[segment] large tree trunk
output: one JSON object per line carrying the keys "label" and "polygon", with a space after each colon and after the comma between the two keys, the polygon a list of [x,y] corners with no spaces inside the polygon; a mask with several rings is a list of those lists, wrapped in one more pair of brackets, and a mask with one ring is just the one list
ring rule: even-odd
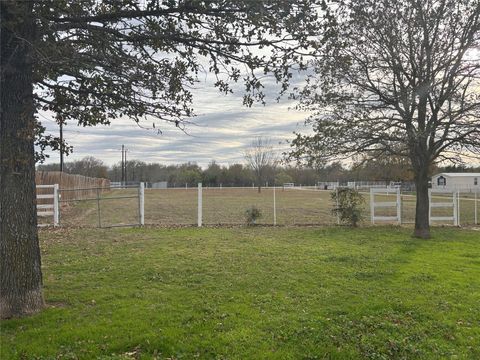
{"label": "large tree trunk", "polygon": [[415,173],[416,195],[416,202],[415,225],[414,236],[420,238],[426,239],[430,238],[429,211],[428,180],[429,182],[428,173],[428,167],[423,167],[419,169],[416,169]]}
{"label": "large tree trunk", "polygon": [[32,68],[32,45],[34,37],[34,24],[32,18],[32,1],[7,1],[1,3],[1,89],[0,151],[0,318],[21,316],[37,312],[43,308],[41,261],[37,230],[35,184],[34,141],[34,114]]}

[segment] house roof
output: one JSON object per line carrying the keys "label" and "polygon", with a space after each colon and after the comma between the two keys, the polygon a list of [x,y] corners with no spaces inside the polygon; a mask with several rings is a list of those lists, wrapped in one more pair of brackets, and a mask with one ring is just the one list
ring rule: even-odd
{"label": "house roof", "polygon": [[440,173],[433,176],[435,177],[439,176],[456,177],[480,177],[480,173]]}

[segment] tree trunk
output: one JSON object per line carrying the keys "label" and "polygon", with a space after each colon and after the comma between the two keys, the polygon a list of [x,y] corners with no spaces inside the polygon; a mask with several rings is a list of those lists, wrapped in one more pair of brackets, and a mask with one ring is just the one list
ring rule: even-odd
{"label": "tree trunk", "polygon": [[259,185],[258,188],[258,193],[261,193],[261,185]]}
{"label": "tree trunk", "polygon": [[416,191],[416,202],[415,225],[414,236],[419,238],[426,239],[430,238],[429,211],[428,180],[428,170],[426,167],[415,171],[415,177]]}
{"label": "tree trunk", "polygon": [[21,316],[37,312],[43,308],[41,261],[37,230],[35,183],[34,140],[34,113],[32,69],[32,45],[34,38],[34,25],[32,14],[33,2],[23,1],[15,2],[1,2],[1,88],[0,149],[0,299],[0,318],[7,318]]}

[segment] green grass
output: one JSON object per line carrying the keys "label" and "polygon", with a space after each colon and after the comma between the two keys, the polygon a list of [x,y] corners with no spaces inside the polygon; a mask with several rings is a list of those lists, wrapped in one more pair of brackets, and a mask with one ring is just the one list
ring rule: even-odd
{"label": "green grass", "polygon": [[432,241],[417,240],[410,237],[411,229],[388,227],[352,229],[340,228],[258,228],[221,229],[86,229],[41,231],[45,295],[49,308],[30,318],[8,320],[1,323],[1,359],[8,359],[251,359],[439,359],[443,358],[480,359],[480,231],[435,228]]}

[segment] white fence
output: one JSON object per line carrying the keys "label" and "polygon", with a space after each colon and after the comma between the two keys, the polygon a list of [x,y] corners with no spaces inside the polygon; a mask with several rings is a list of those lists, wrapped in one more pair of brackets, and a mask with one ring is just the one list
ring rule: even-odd
{"label": "white fence", "polygon": [[[459,192],[449,190],[445,190],[435,189],[436,190],[429,189],[429,220],[431,225],[435,221],[452,221],[454,226],[459,226],[459,203],[460,199]],[[444,214],[440,216],[436,215],[437,216],[432,215],[433,209],[451,209],[449,215]],[[435,196],[431,194],[437,194],[436,198],[440,198],[441,201],[434,201]],[[475,219],[477,216],[477,212],[475,208]],[[476,207],[476,200],[475,205]]]}
{"label": "white fence", "polygon": [[[58,189],[58,185],[49,185],[39,186],[39,194],[38,215],[52,216],[52,222],[44,225],[65,226],[97,227],[132,226],[150,225],[173,226],[238,225],[246,223],[246,211],[254,206],[260,210],[263,216],[257,224],[272,225],[333,225],[339,221],[332,211],[335,206],[331,198],[332,191],[305,187],[263,187],[261,193],[249,187],[239,188],[203,187],[201,183],[196,187],[187,188],[145,189],[144,183],[138,185],[117,189],[92,188],[86,189]],[[386,223],[411,224],[415,216],[415,195],[410,193],[402,194],[399,188],[372,188],[364,194],[367,200],[365,211],[372,224]],[[430,220],[432,224],[474,225],[478,223],[478,194],[457,194],[439,193],[430,191]],[[67,199],[67,194],[75,193],[75,199]]]}
{"label": "white fence", "polygon": [[[399,223],[400,225],[402,221],[401,216],[401,199],[400,188],[390,189],[374,188],[370,188],[370,202],[371,222],[373,225],[377,221],[393,221]],[[384,216],[376,215],[376,208],[393,208],[397,211],[395,216]],[[392,194],[392,193],[396,194],[396,201],[375,201],[375,195],[385,196]]]}
{"label": "white fence", "polygon": [[[292,186],[285,187],[284,185],[277,187],[278,186],[263,187],[264,191],[266,190],[271,191],[271,201],[270,206],[272,223],[267,220],[267,223],[272,224],[275,226],[277,225],[277,189],[285,191],[289,189],[295,189],[292,182],[291,184]],[[205,208],[204,199],[205,195],[203,191],[204,189],[202,183],[198,183],[197,192],[197,226],[201,228],[204,224],[204,212]],[[220,187],[216,189],[220,191],[222,190],[235,189],[237,190],[248,189],[239,187],[225,188]],[[205,189],[206,191],[215,190],[215,188],[207,187]],[[257,192],[257,187],[249,191]]]}
{"label": "white fence", "polygon": [[[415,196],[410,193],[402,195],[400,186],[382,188],[378,187],[371,187],[369,192],[370,196],[369,210],[372,224],[383,222],[395,223],[399,225],[412,223],[405,214],[408,212],[409,217],[413,220],[414,216],[414,206],[409,208],[404,208],[404,203],[411,204],[415,202]],[[438,194],[434,191],[432,196],[429,197],[429,204],[430,208],[429,213],[430,223],[446,223],[451,221],[454,226],[461,226],[460,215],[461,211],[460,206],[461,200],[465,203],[470,203],[472,209],[468,209],[469,215],[472,219],[465,219],[465,224],[478,225],[478,194],[476,193],[469,197],[461,198],[459,193],[452,193],[452,200],[447,202],[441,200],[446,196],[445,192]],[[205,201],[204,200],[205,195],[202,191],[202,187],[199,183],[198,191],[197,225],[200,227],[205,223],[203,214]],[[271,203],[273,218],[270,224],[277,225],[277,202],[276,187],[265,188],[272,191],[272,198]],[[300,186],[291,187],[286,188],[282,186],[279,190],[295,190],[315,193],[331,193],[322,189],[309,188]],[[318,205],[323,208],[332,206],[329,199],[325,198]],[[439,209],[445,212],[445,208],[452,210],[448,215],[436,215],[434,209]],[[387,211],[388,215],[382,214]],[[394,197],[394,199],[387,199],[390,197]],[[322,224],[326,222],[319,221]],[[336,222],[339,223],[338,217]]]}
{"label": "white fence", "polygon": [[347,183],[347,187],[355,189],[365,189],[378,188],[382,188],[384,189],[388,187],[385,181],[350,181],[348,182]]}
{"label": "white fence", "polygon": [[[198,183],[197,200],[197,226],[202,228],[203,224],[203,187],[202,183]],[[273,224],[275,227],[276,223],[276,186],[272,187],[273,191]]]}
{"label": "white fence", "polygon": [[[37,205],[37,218],[52,216],[53,221],[39,224],[39,226],[69,226],[92,227],[141,226],[145,224],[145,206],[144,183],[141,183],[136,186],[124,187],[123,189],[112,191],[112,188],[95,187],[91,188],[82,188],[60,189],[58,184],[52,185],[37,185],[37,202],[43,202]],[[52,192],[46,193],[51,188]]]}
{"label": "white fence", "polygon": [[[38,226],[59,226],[59,187],[58,183],[53,185],[36,185],[37,193],[37,206],[37,217],[51,217],[52,221],[48,223],[39,223]],[[43,194],[39,194],[40,191]],[[43,192],[47,192],[46,194]]]}
{"label": "white fence", "polygon": [[334,190],[338,188],[340,186],[338,181],[336,182],[317,182],[315,187],[321,190]]}

